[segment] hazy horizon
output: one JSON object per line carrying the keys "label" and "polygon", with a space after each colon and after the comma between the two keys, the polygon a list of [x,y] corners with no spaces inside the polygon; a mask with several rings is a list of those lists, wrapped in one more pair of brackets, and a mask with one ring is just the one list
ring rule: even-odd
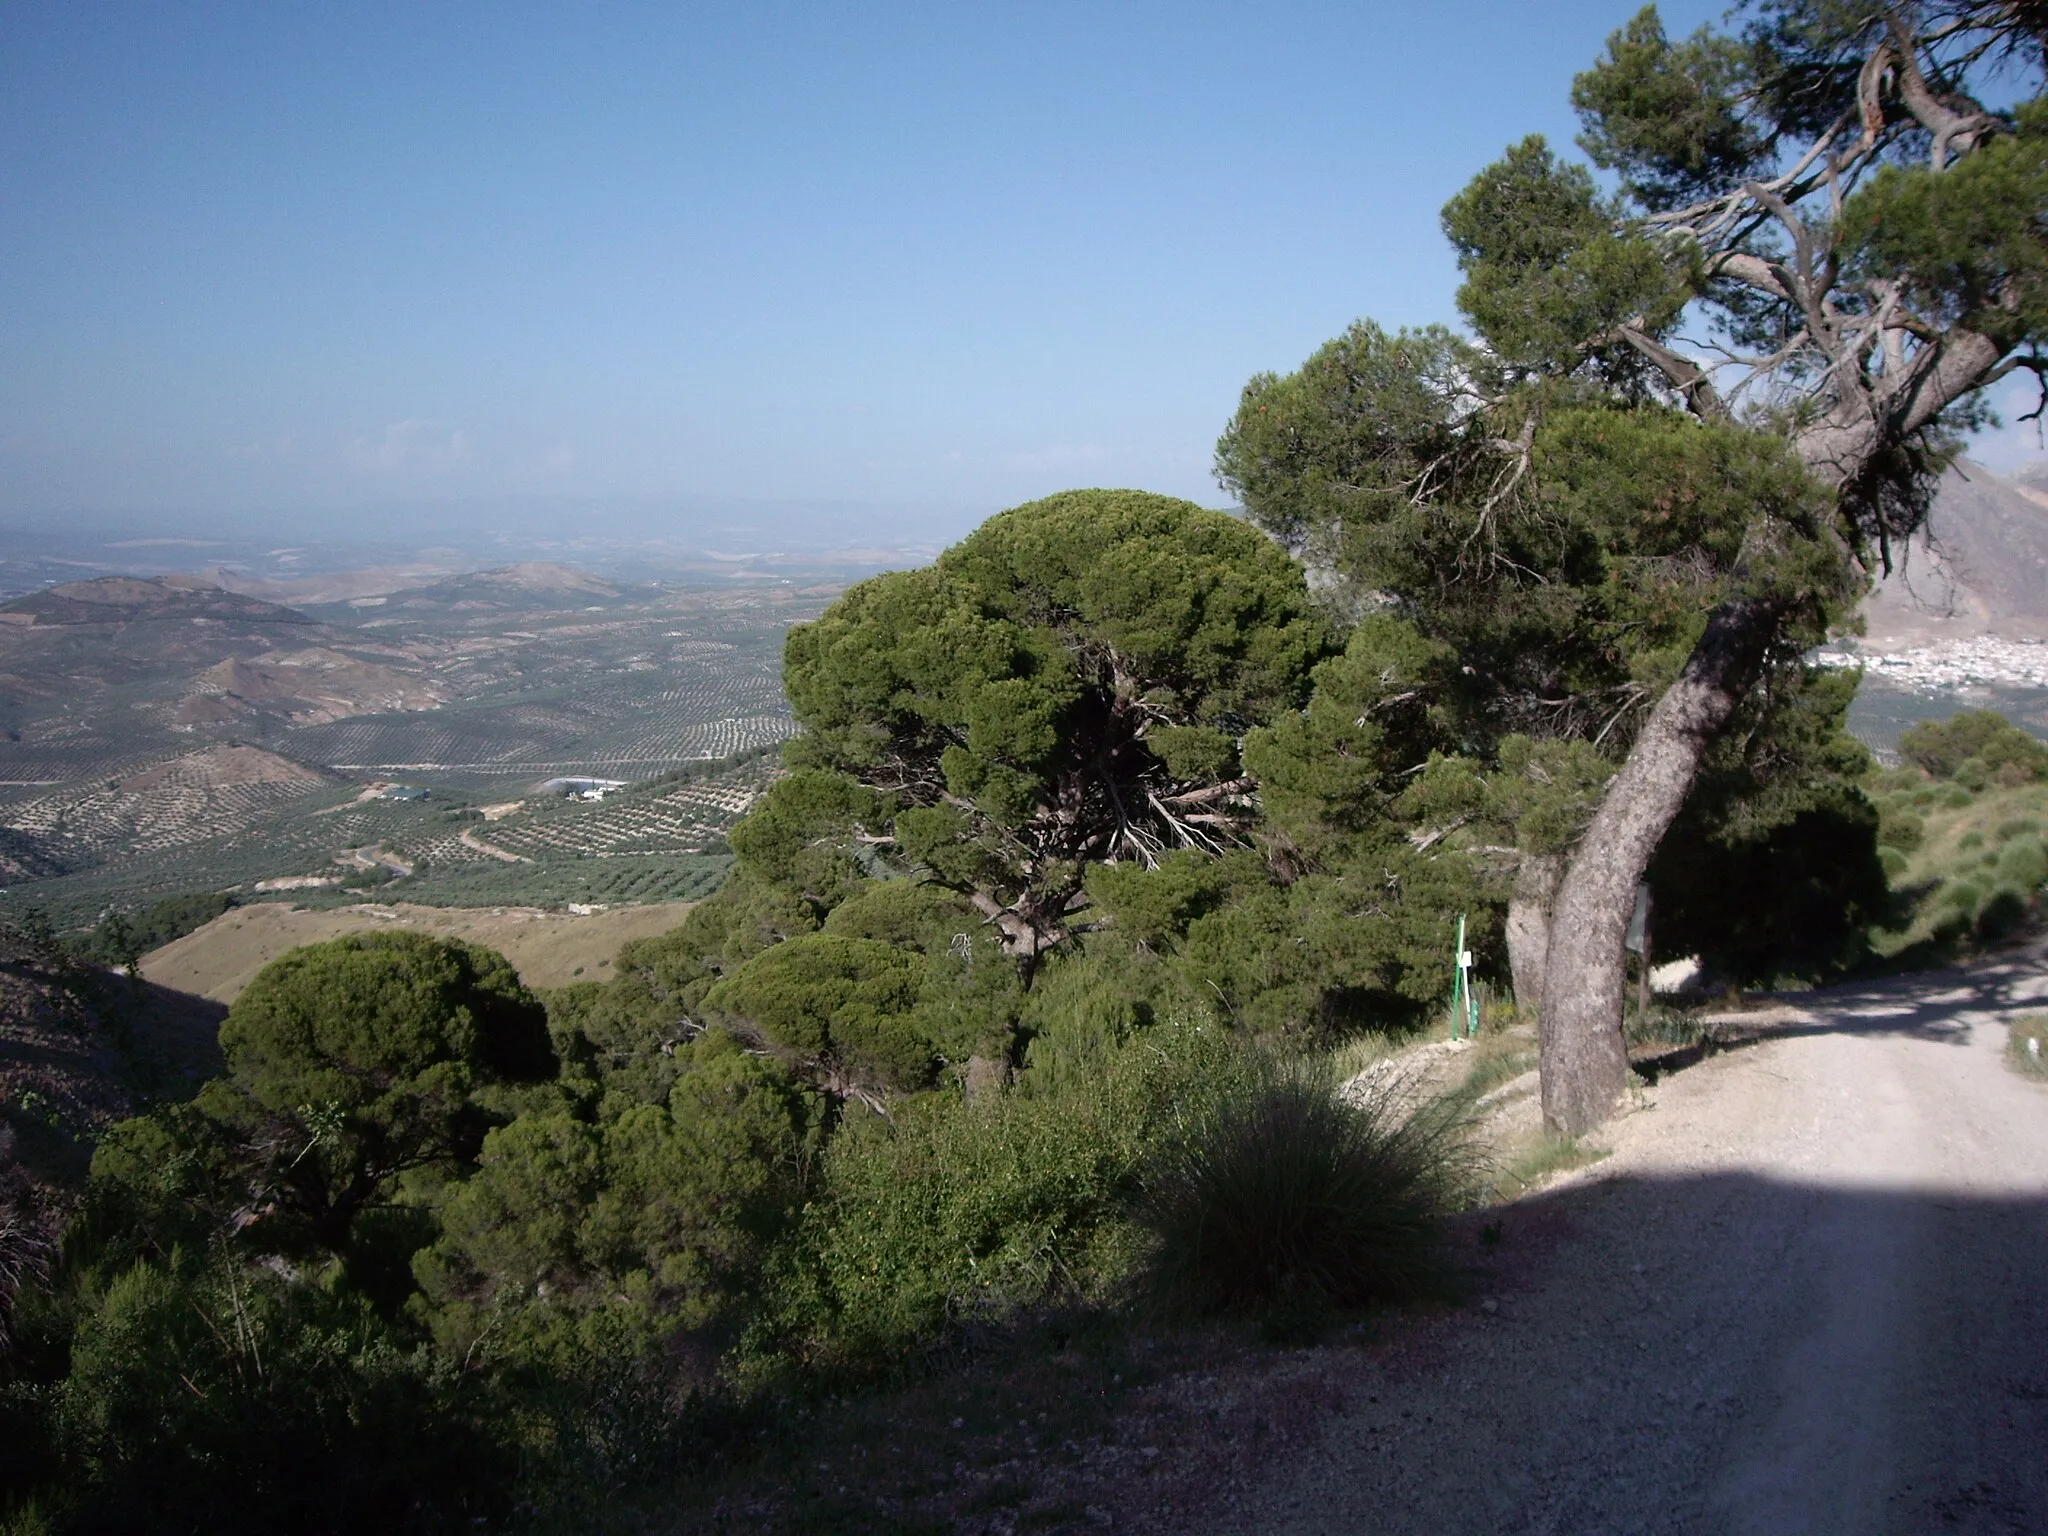
{"label": "hazy horizon", "polygon": [[[277,8],[240,0],[198,8],[28,2],[0,11],[0,354],[0,534],[362,541],[533,536],[552,520],[598,526],[600,538],[904,549],[943,545],[998,509],[1068,487],[1129,485],[1221,505],[1210,453],[1248,377],[1292,367],[1359,316],[1391,326],[1455,322],[1456,268],[1437,211],[1473,174],[1530,131],[1571,144],[1570,81],[1635,9],[1634,0],[1573,0],[1540,9],[1455,0],[1423,9],[1370,4],[771,8]],[[2035,431],[2009,427],[1976,446],[1994,468],[2042,453]],[[1669,29],[1687,32],[1722,8],[1691,0],[1662,7]],[[2009,417],[2032,405],[2017,379],[1995,392]]]}
{"label": "hazy horizon", "polygon": [[[1425,9],[1372,4],[668,7],[274,7],[234,0],[197,8],[27,0],[0,12],[0,358],[0,528],[314,537],[416,523],[465,529],[527,497],[615,519],[654,508],[687,540],[704,524],[812,526],[824,506],[888,544],[959,533],[992,511],[1066,487],[1133,485],[1216,505],[1212,447],[1251,374],[1289,368],[1360,315],[1393,325],[1454,321],[1455,267],[1436,214],[1470,176],[1531,130],[1570,142],[1569,85],[1634,4],[1575,0],[1537,10],[1458,0]],[[1720,9],[1688,0],[1665,11],[1685,31]]]}

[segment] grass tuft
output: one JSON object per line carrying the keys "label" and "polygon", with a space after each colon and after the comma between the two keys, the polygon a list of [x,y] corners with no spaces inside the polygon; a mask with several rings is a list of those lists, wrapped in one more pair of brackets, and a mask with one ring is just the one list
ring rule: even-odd
{"label": "grass tuft", "polygon": [[1229,1092],[1153,1170],[1136,1215],[1152,1240],[1143,1277],[1151,1298],[1173,1313],[1254,1313],[1306,1321],[1327,1309],[1413,1299],[1440,1289],[1446,1277],[1439,1241],[1440,1218],[1462,1203],[1473,1167],[1463,1114],[1449,1099],[1410,1104],[1397,1082],[1341,1096],[1327,1071],[1265,1062]]}

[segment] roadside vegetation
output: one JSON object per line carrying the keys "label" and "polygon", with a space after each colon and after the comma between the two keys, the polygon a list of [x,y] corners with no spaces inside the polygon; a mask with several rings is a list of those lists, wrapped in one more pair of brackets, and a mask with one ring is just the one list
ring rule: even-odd
{"label": "roadside vegetation", "polygon": [[1991,712],[1964,710],[1947,721],[1923,723],[1906,732],[1901,741],[1902,766],[1874,776],[1870,788],[1879,816],[1880,856],[1899,908],[1894,920],[1871,936],[1874,955],[1899,963],[1927,963],[2010,938],[2038,917],[2048,858],[2048,746]]}

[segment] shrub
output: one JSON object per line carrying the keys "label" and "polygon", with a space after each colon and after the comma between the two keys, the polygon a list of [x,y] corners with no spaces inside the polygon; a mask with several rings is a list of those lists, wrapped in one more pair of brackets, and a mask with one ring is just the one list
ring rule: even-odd
{"label": "shrub", "polygon": [[1901,755],[1936,778],[1953,778],[1980,787],[1991,782],[2020,783],[2048,778],[2048,746],[1993,711],[1963,710],[1944,722],[1924,722],[1906,731],[1900,741]]}
{"label": "shrub", "polygon": [[2048,851],[2037,837],[2023,836],[2008,841],[1998,855],[1997,866],[2001,883],[2024,892],[2039,887],[2048,877]]}
{"label": "shrub", "polygon": [[476,1384],[397,1344],[362,1307],[312,1287],[217,1263],[181,1271],[143,1263],[117,1276],[91,1301],[72,1346],[69,1374],[52,1394],[52,1430],[69,1471],[57,1495],[69,1507],[63,1528],[86,1532],[160,1530],[345,1532],[372,1529],[396,1533],[460,1528],[505,1512],[515,1461],[493,1431]]}
{"label": "shrub", "polygon": [[818,933],[788,940],[753,958],[706,993],[703,1008],[713,1016],[757,1029],[769,1045],[795,1059],[856,1083],[872,1083],[891,1088],[914,1088],[929,1080],[935,1059],[931,1044],[920,1037],[912,1018],[923,968],[918,957],[881,941]]}
{"label": "shrub", "polygon": [[2026,896],[2012,889],[2001,889],[1992,893],[1978,913],[1975,922],[1975,932],[1980,941],[1989,942],[2006,937],[2025,925],[2030,909]]}
{"label": "shrub", "polygon": [[1967,852],[1981,848],[1985,845],[1982,832],[1973,830],[1962,835],[1957,844],[1959,851]]}
{"label": "shrub", "polygon": [[768,1370],[780,1360],[868,1373],[894,1369],[962,1323],[1006,1318],[1017,1310],[1061,1297],[1105,1296],[1128,1270],[1129,1232],[1121,1217],[1146,1158],[1231,1075],[1237,1051],[1221,1029],[1164,1023],[1102,1050],[1091,1072],[1072,1074],[1051,1091],[993,1090],[974,1097],[934,1093],[902,1104],[888,1120],[849,1108],[849,1119],[826,1150],[819,1195],[805,1209],[799,1229],[770,1267],[768,1304],[745,1344],[751,1371]]}
{"label": "shrub", "polygon": [[1880,809],[1878,840],[1880,846],[1910,852],[1919,847],[1925,836],[1925,823],[1921,817],[1909,811],[1897,809],[1888,804]]}
{"label": "shrub", "polygon": [[1879,857],[1881,866],[1888,882],[1895,882],[1905,874],[1909,867],[1909,862],[1905,855],[1895,848],[1886,847],[1880,850]]}
{"label": "shrub", "polygon": [[1271,1065],[1251,1074],[1161,1160],[1149,1179],[1138,1218],[1153,1240],[1144,1275],[1150,1293],[1172,1311],[1237,1312],[1279,1304],[1347,1307],[1417,1297],[1443,1281],[1438,1220],[1460,1200],[1470,1165],[1462,1118],[1442,1100],[1405,1107],[1397,1084],[1362,1094],[1339,1094],[1327,1073]]}

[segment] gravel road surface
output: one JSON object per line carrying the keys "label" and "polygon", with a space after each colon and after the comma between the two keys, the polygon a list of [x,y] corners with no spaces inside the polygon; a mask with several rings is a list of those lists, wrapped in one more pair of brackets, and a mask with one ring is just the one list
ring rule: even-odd
{"label": "gravel road surface", "polygon": [[1538,1197],[1506,1208],[1484,1299],[1386,1349],[1366,1353],[1321,1435],[1279,1458],[1214,1517],[1220,1533],[1712,1533],[1726,1535],[2048,1532],[2048,1089],[2005,1066],[2006,1019],[2048,999],[2048,958],[2039,947],[2002,964],[1809,995],[1762,1040],[1669,1076],[1609,1132],[1614,1155]]}

